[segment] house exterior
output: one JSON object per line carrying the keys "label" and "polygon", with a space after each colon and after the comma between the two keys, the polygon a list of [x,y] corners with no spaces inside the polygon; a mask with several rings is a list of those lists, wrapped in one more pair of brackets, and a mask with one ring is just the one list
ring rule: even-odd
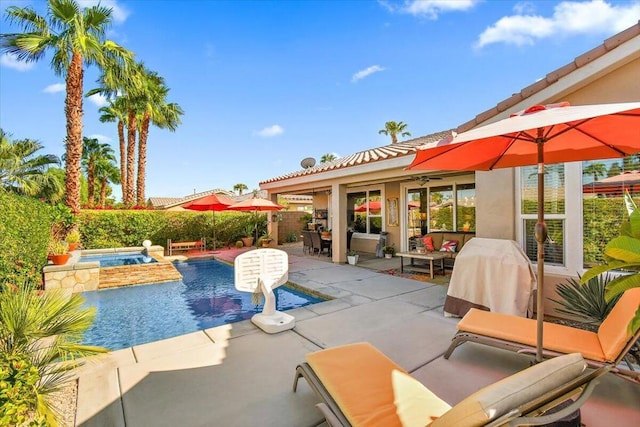
{"label": "house exterior", "polygon": [[[466,173],[405,171],[419,146],[450,136],[450,130],[357,153],[331,162],[263,181],[259,185],[273,198],[287,193],[313,194],[314,209],[326,217],[325,226],[333,231],[333,262],[346,262],[346,240],[348,226],[353,228],[355,201],[382,201],[378,210],[367,209],[363,217],[366,224],[354,233],[350,248],[373,253],[381,231],[388,232],[387,241],[400,250],[407,250],[410,237],[426,230],[475,231],[477,236],[518,241],[530,256],[535,253],[535,241],[528,232],[535,222],[535,212],[527,212],[526,201],[536,192],[530,181],[531,170],[527,168],[512,168],[484,172]],[[551,71],[545,78],[523,89],[454,130],[459,133],[503,119],[532,105],[567,101],[573,105],[640,101],[640,22],[556,70]],[[581,162],[562,164],[548,176],[552,182],[545,182],[548,200],[557,202],[557,207],[547,212],[547,219],[558,253],[547,260],[546,283],[553,284],[575,275],[593,262],[594,255],[584,247],[600,232],[584,222],[595,192],[583,192],[584,186],[602,177],[603,171],[615,175],[637,165],[639,159],[604,161],[595,165]],[[591,177],[588,171],[600,170]]]}

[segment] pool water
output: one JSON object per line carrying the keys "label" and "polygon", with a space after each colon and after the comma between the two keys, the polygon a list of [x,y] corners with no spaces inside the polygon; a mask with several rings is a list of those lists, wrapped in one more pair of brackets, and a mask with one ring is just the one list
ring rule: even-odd
{"label": "pool water", "polygon": [[80,257],[80,262],[99,262],[101,267],[109,267],[131,265],[154,263],[158,262],[152,257],[139,252],[129,252],[125,253],[96,255],[89,255]]}
{"label": "pool water", "polygon": [[[251,293],[237,291],[234,286],[234,274],[233,267],[220,262],[211,260],[181,262],[174,264],[183,276],[183,280],[164,283],[108,289],[84,293],[86,305],[97,307],[97,315],[93,326],[85,334],[83,344],[102,346],[112,350],[120,349],[248,319],[262,311],[262,305],[253,305]],[[323,301],[323,300],[285,286],[281,286],[275,290],[276,302],[276,309],[282,311]]]}

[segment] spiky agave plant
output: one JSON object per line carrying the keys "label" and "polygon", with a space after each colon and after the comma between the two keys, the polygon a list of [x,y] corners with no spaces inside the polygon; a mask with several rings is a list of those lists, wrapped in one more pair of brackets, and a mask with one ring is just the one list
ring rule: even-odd
{"label": "spiky agave plant", "polygon": [[45,419],[48,425],[57,425],[59,414],[50,401],[51,393],[57,391],[73,377],[72,370],[83,364],[86,357],[106,352],[106,349],[81,344],[82,333],[91,326],[95,317],[95,308],[83,308],[84,298],[78,294],[69,295],[59,291],[39,291],[28,282],[17,285],[5,283],[0,286],[0,358],[8,360],[18,357],[29,362],[37,371],[39,377],[35,386],[24,390],[25,393],[33,393],[27,401],[34,402],[34,407],[28,409],[35,414]]}
{"label": "spiky agave plant", "polygon": [[[629,216],[628,220],[622,223],[620,235],[609,241],[604,250],[606,264],[595,266],[585,272],[581,279],[582,284],[603,273],[614,270],[620,270],[625,272],[609,282],[606,287],[605,298],[608,301],[630,289],[640,287],[640,211],[628,192],[625,192],[625,202]],[[628,327],[632,334],[640,328],[640,306]]]}
{"label": "spiky agave plant", "polygon": [[598,325],[603,321],[621,296],[618,295],[607,301],[605,298],[605,293],[607,285],[612,279],[610,274],[595,276],[581,285],[579,280],[572,278],[568,278],[566,282],[562,283],[557,286],[557,292],[560,299],[550,299],[563,307],[558,309],[559,312],[580,318],[587,323]]}

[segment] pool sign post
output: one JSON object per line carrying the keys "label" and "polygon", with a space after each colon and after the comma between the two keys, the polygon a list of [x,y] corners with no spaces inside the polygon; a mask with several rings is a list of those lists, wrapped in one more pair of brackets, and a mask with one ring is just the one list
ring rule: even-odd
{"label": "pool sign post", "polygon": [[286,283],[288,279],[288,254],[284,251],[276,249],[255,249],[237,256],[234,262],[234,277],[235,287],[238,291],[254,293],[260,288],[265,298],[264,306],[262,313],[256,314],[250,320],[264,331],[271,334],[291,329],[295,326],[295,318],[287,313],[280,312],[275,309],[275,296],[272,290]]}

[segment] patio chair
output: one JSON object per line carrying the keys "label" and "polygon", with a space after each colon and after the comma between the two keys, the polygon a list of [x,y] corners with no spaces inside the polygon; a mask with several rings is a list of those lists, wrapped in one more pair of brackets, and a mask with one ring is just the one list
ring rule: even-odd
{"label": "patio chair", "polygon": [[303,254],[310,253],[310,255],[313,251],[313,246],[311,238],[311,232],[306,230],[302,230],[303,242]]}
{"label": "patio chair", "polygon": [[[631,347],[640,337],[640,329],[633,335],[628,325],[640,306],[640,288],[633,288],[625,292],[599,327],[596,333],[560,324],[543,322],[544,357],[555,357],[559,355],[576,352],[580,352],[591,367],[611,366],[611,372],[635,383],[640,383],[640,372],[634,370],[633,365],[626,357]],[[457,346],[470,341],[522,353],[536,354],[536,320],[505,314],[480,310],[472,308],[457,325],[458,330],[444,356],[447,360]],[[624,369],[620,364],[624,359],[629,369]]]}
{"label": "patio chair", "polygon": [[578,415],[577,411],[590,395],[598,380],[610,367],[603,367],[594,371],[585,372],[586,364],[580,354],[576,353],[548,360],[512,375],[480,390],[451,407],[369,343],[356,343],[323,350],[307,354],[305,363],[300,364],[296,369],[293,387],[295,393],[299,378],[303,376],[322,401],[316,405],[325,418],[329,426],[454,426],[458,427],[477,426],[497,426],[538,425],[550,423],[570,415]]}
{"label": "patio chair", "polygon": [[325,248],[325,247],[322,243],[322,241],[319,233],[317,232],[311,231],[310,234],[311,236],[313,253],[318,252],[318,256],[322,253]]}

